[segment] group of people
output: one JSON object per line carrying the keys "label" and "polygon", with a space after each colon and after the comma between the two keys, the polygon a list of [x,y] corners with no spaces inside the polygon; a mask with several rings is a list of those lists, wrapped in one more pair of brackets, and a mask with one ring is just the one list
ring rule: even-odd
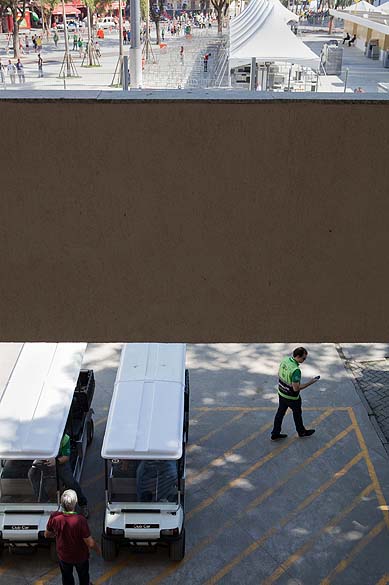
{"label": "group of people", "polygon": [[343,39],[342,44],[348,43],[348,45],[350,48],[352,44],[353,46],[357,37],[355,33],[351,38],[350,33],[349,35],[348,31]]}
{"label": "group of people", "polygon": [[[19,84],[24,84],[26,80],[24,70],[24,66],[19,57],[14,64],[10,58],[7,65],[3,65],[0,58],[0,84],[6,84],[6,75],[8,75],[11,85],[16,84],[16,75],[18,78]],[[40,54],[38,54],[37,64],[38,66],[38,77],[43,77],[43,60]]]}

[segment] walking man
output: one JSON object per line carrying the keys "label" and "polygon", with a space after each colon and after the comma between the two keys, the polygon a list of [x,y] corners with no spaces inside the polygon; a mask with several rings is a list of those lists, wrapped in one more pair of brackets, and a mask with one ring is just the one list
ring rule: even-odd
{"label": "walking man", "polygon": [[41,57],[40,52],[38,55],[38,78],[43,78],[43,61]]}
{"label": "walking man", "polygon": [[4,67],[1,62],[1,58],[0,61],[0,83],[5,84],[5,80]]}
{"label": "walking man", "polygon": [[302,418],[302,403],[300,395],[300,391],[310,386],[319,380],[320,376],[315,377],[305,384],[301,384],[301,376],[300,365],[306,360],[308,353],[304,347],[299,347],[293,350],[293,357],[288,356],[283,359],[279,367],[279,379],[278,384],[279,406],[275,416],[273,429],[271,435],[271,440],[285,439],[287,435],[281,433],[282,422],[288,408],[291,408],[297,433],[301,437],[311,436],[316,431],[313,429],[305,429]]}
{"label": "walking man", "polygon": [[7,68],[8,74],[10,78],[11,84],[15,84],[16,67],[15,66],[11,61],[10,59],[8,62]]}
{"label": "walking man", "polygon": [[21,59],[18,59],[16,64],[16,68],[18,76],[19,82],[20,84],[25,83],[25,80],[24,67],[20,60]]}
{"label": "walking man", "polygon": [[89,566],[89,554],[92,549],[98,554],[101,554],[100,546],[96,542],[91,535],[87,521],[83,516],[77,514],[75,510],[77,503],[77,494],[72,490],[67,490],[62,494],[61,501],[62,512],[54,512],[50,515],[45,532],[45,538],[55,538],[58,560],[62,576],[62,581],[63,585],[74,585],[73,569],[76,569],[79,579],[80,585],[90,585]]}

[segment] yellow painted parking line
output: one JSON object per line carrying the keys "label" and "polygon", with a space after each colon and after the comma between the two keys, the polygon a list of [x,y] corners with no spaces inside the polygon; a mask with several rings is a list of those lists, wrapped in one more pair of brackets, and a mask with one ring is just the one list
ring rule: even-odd
{"label": "yellow painted parking line", "polygon": [[363,490],[360,493],[352,502],[349,506],[342,510],[342,512],[330,521],[327,525],[322,528],[311,538],[276,569],[269,577],[262,581],[261,585],[271,585],[279,579],[289,567],[301,559],[302,556],[308,552],[317,541],[323,533],[328,532],[335,527],[360,503],[362,499],[370,494],[375,489],[372,483]]}
{"label": "yellow painted parking line", "polygon": [[374,486],[375,491],[377,495],[379,506],[383,514],[385,523],[387,528],[389,528],[389,509],[385,499],[380,485],[375,471],[374,466],[370,458],[368,450],[364,438],[360,429],[354,412],[350,406],[349,410],[349,415],[354,426],[357,438],[361,449],[363,453],[371,480]]}
{"label": "yellow painted parking line", "polygon": [[35,581],[33,585],[44,585],[54,578],[58,575],[60,571],[57,565],[56,567],[51,570],[39,579]]}
{"label": "yellow painted parking line", "polygon": [[356,556],[377,536],[379,535],[386,525],[385,520],[381,520],[356,546],[353,549],[331,572],[326,578],[321,581],[320,585],[330,585],[332,579],[345,570]]}
{"label": "yellow painted parking line", "polygon": [[376,585],[388,585],[389,583],[389,574],[385,574],[377,583]]}
{"label": "yellow painted parking line", "polygon": [[[156,585],[175,572],[179,568],[188,562],[201,550],[210,543],[222,532],[229,526],[233,525],[234,519],[230,520],[225,523],[215,532],[213,532],[212,536],[205,538],[192,549],[187,552],[184,559],[179,564],[177,563],[172,564],[163,571],[160,574],[148,581],[146,585]],[[96,585],[100,585],[127,567],[131,561],[127,560],[126,562],[116,565],[109,571],[105,573],[100,577],[98,583],[96,580]],[[315,419],[312,423],[317,425],[318,424],[333,412],[332,407]],[[188,520],[189,513],[185,516]],[[242,513],[238,517],[243,515]]]}
{"label": "yellow painted parking line", "polygon": [[272,487],[268,489],[255,499],[253,501],[246,509],[246,512],[258,506],[269,497],[277,490],[288,482],[293,477],[308,465],[311,463],[332,447],[350,433],[354,428],[352,424],[351,425],[325,444],[318,450],[291,470],[291,471]]}
{"label": "yellow painted parking line", "polygon": [[[266,463],[290,447],[295,442],[300,438],[295,437],[284,443],[279,447],[269,452],[268,454],[252,465],[236,478],[230,481],[213,495],[207,498],[188,513],[186,517],[188,521],[196,514],[208,507],[218,499],[222,495],[229,490],[235,487],[238,487],[241,480],[252,474]],[[318,417],[312,424],[319,424],[333,412],[332,410],[327,410]]]}
{"label": "yellow painted parking line", "polygon": [[226,421],[218,427],[214,429],[207,434],[198,439],[195,443],[188,446],[186,451],[189,453],[194,450],[195,450],[198,445],[203,443],[216,434],[222,430],[233,424],[244,416],[245,416],[246,412],[241,412],[236,415],[230,419]]}
{"label": "yellow painted parking line", "polygon": [[294,509],[287,515],[281,519],[278,524],[270,529],[260,538],[255,541],[221,569],[213,576],[202,584],[205,585],[212,585],[216,583],[226,575],[245,558],[259,548],[270,538],[313,502],[317,498],[321,495],[349,471],[355,465],[363,458],[363,453],[361,451],[341,469],[337,472],[328,480],[313,492]]}
{"label": "yellow painted parking line", "polygon": [[273,421],[264,425],[257,431],[256,431],[234,445],[227,451],[220,456],[211,461],[210,463],[200,470],[191,472],[188,472],[186,484],[190,485],[196,480],[201,479],[201,476],[212,468],[222,466],[233,453],[239,449],[245,446],[254,440],[267,431],[273,426]]}

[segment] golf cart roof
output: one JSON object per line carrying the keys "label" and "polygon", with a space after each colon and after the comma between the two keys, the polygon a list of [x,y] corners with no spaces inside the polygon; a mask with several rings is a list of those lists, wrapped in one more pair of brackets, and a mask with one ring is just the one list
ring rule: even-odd
{"label": "golf cart roof", "polygon": [[114,387],[102,449],[102,457],[108,459],[179,459],[182,454],[186,346],[182,344],[139,343],[124,345]]}
{"label": "golf cart roof", "polygon": [[22,344],[0,343],[0,459],[45,459],[57,456],[87,343],[26,343]]}

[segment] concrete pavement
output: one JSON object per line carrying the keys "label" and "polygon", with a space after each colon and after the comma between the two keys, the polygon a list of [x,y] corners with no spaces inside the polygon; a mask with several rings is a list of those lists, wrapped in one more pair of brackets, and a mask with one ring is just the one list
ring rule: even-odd
{"label": "concrete pavement", "polygon": [[[217,344],[188,346],[187,358],[191,377],[191,422],[187,463],[187,555],[182,563],[170,563],[164,549],[148,554],[140,554],[123,549],[115,563],[109,564],[94,556],[92,560],[92,579],[95,584],[171,585],[186,582],[192,584],[234,583],[296,585],[382,585],[389,576],[387,553],[389,542],[387,502],[389,498],[389,474],[388,457],[363,405],[337,348],[332,344],[306,344],[310,355],[302,368],[303,380],[320,373],[321,381],[303,392],[304,422],[317,430],[311,438],[300,439],[296,436],[291,415],[286,416],[283,429],[290,436],[283,442],[271,442],[269,436],[277,404],[276,375],[279,360],[293,349],[293,344]],[[87,351],[87,366],[95,368],[96,386],[94,405],[96,412],[96,434],[86,462],[83,483],[92,511],[90,522],[94,535],[100,535],[103,515],[103,466],[99,455],[105,422],[120,352],[120,344],[90,344]],[[4,553],[0,570],[0,581],[14,585],[60,583],[58,569],[49,560],[45,550],[34,555],[15,558]]]}

